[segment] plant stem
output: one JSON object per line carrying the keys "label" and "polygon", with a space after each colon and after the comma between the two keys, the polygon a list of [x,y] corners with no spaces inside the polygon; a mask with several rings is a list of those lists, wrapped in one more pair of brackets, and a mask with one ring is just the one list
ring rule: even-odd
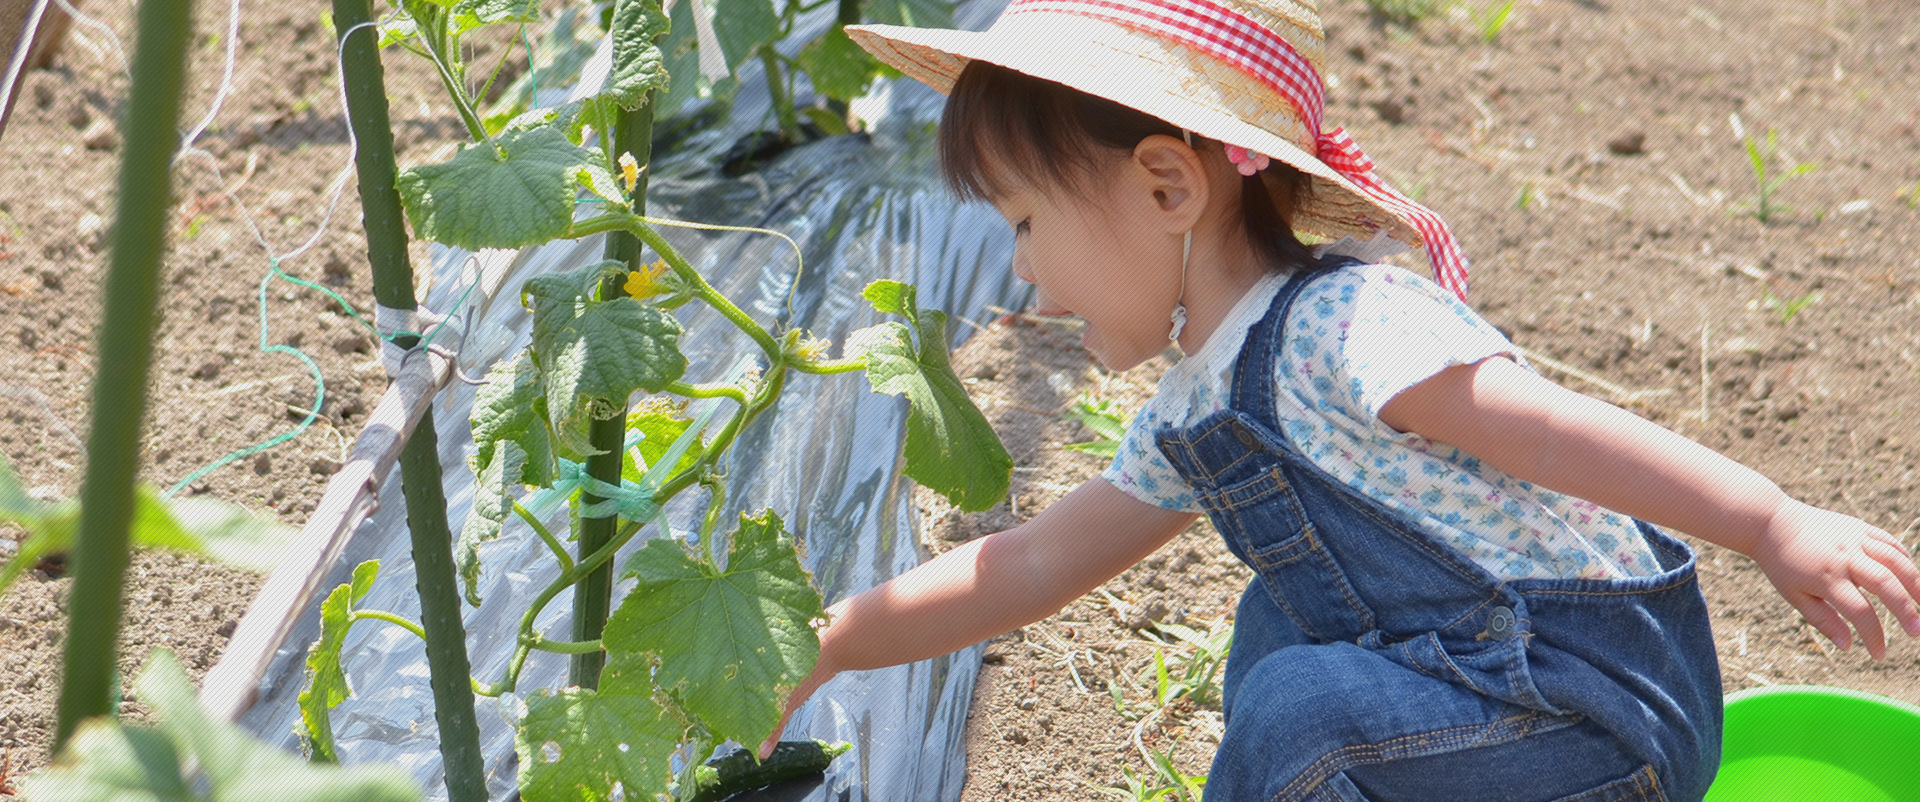
{"label": "plant stem", "polygon": [[559,562],[563,572],[571,572],[574,565],[572,558],[565,548],[534,514],[518,501],[513,501],[513,511],[531,527],[549,548]]}
{"label": "plant stem", "polygon": [[[403,448],[400,466],[422,614],[421,626],[415,630],[425,641],[449,802],[484,802],[488,799],[460,604],[433,412],[428,408]],[[377,303],[388,308],[407,310],[416,308],[402,207],[395,186],[395,158],[381,63],[373,27],[356,28],[371,19],[371,0],[333,0],[337,30],[352,31],[342,52],[350,121],[358,145],[356,164]],[[417,344],[418,337],[406,336],[398,343],[406,348]]]}
{"label": "plant stem", "polygon": [[682,382],[673,382],[665,388],[667,392],[689,398],[725,398],[733,400],[744,406],[749,402],[748,395],[738,386],[726,384],[702,385],[695,385]]}
{"label": "plant stem", "polygon": [[399,627],[413,634],[423,641],[428,640],[425,630],[415,623],[395,614],[382,611],[362,610],[354,610],[349,617],[349,623],[356,622],[360,620],[373,620],[388,623]]}
{"label": "plant stem", "polygon": [[831,375],[862,371],[867,369],[868,361],[864,358],[847,358],[849,359],[831,360],[801,361],[792,362],[787,366],[799,372],[816,375]]}
{"label": "plant stem", "polygon": [[[629,200],[636,213],[644,214],[647,170],[651,155],[652,107],[650,92],[647,101],[634,110],[624,110],[613,126],[611,163],[617,163],[622,153],[631,153],[642,170]],[[612,607],[613,566],[608,565],[589,571],[574,588],[573,641],[598,641]],[[603,453],[588,456],[585,467],[589,476],[614,485],[620,484],[626,421],[625,399],[620,399],[620,413],[606,420],[594,419],[589,426],[589,444]],[[580,523],[579,553],[584,558],[614,539],[618,526],[617,512],[602,518],[585,518]],[[613,231],[608,236],[603,256],[624,264],[627,270],[638,270],[641,262],[641,241],[629,232]],[[585,688],[596,688],[607,656],[602,651],[575,653],[570,660],[570,683]],[[621,277],[606,279],[601,286],[601,297],[613,297],[623,292]],[[596,503],[604,499],[589,492],[582,494],[583,505]]]}
{"label": "plant stem", "polygon": [[631,232],[662,257],[681,279],[694,290],[695,294],[754,340],[768,356],[772,365],[781,364],[783,359],[781,345],[766,328],[760,325],[707,282],[676,249],[671,246],[660,234],[637,215],[616,212],[582,221],[575,226],[570,236],[581,237],[606,231],[621,230]]}
{"label": "plant stem", "polygon": [[531,649],[553,653],[570,654],[574,655],[604,652],[604,646],[601,640],[581,641],[558,641],[536,638],[528,645]]}
{"label": "plant stem", "polygon": [[779,67],[779,55],[770,43],[761,47],[760,52],[772,102],[783,138],[789,144],[796,144],[802,141],[804,135],[799,126],[793,102],[783,83],[782,74]]}
{"label": "plant stem", "polygon": [[177,127],[188,40],[191,34],[191,0],[142,0],[138,10],[138,30],[117,207],[98,346],[100,357],[94,380],[87,469],[82,488],[78,543],[73,556],[74,579],[55,736],[55,752],[64,745],[83,719],[115,713],[116,641],[134,509],[134,482],[140,463],[141,430],[154,335],[159,278],[171,197],[170,166],[178,140]]}
{"label": "plant stem", "polygon": [[468,130],[470,138],[476,142],[490,141],[484,125],[470,101],[463,82],[446,55],[450,38],[447,28],[448,23],[447,12],[429,4],[421,4],[421,9],[430,9],[427,18],[416,17],[420,37],[427,45],[426,49],[439,77]]}

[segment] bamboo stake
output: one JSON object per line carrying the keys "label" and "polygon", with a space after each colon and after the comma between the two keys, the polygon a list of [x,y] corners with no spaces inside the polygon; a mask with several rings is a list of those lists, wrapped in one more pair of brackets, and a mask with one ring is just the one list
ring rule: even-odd
{"label": "bamboo stake", "polygon": [[[638,109],[621,113],[613,128],[614,155],[631,154],[640,167],[631,198],[635,213],[644,215],[653,118],[652,92]],[[592,572],[575,586],[572,638],[576,641],[599,640],[610,612],[614,565],[610,563]],[[620,414],[610,419],[591,421],[588,442],[604,453],[590,456],[585,465],[588,475],[611,484],[620,483],[626,413],[624,402]],[[578,557],[583,558],[611,541],[617,533],[618,519],[615,513],[607,517],[582,519]],[[597,688],[606,653],[597,651],[570,656],[569,683],[584,688]],[[641,243],[634,234],[618,231],[609,233],[604,252],[606,258],[623,262],[630,271],[640,269]],[[622,292],[620,279],[610,279],[600,287],[604,298]],[[603,500],[587,492],[582,503],[590,504]]]}
{"label": "bamboo stake", "polygon": [[[449,802],[487,802],[485,767],[480,745],[457,576],[454,566],[435,425],[429,405],[420,411],[420,423],[402,449],[401,468],[429,668]],[[403,214],[396,187],[396,167],[381,64],[371,19],[371,0],[333,0],[336,28],[346,32],[342,55],[351,125],[358,145],[355,156],[377,301],[384,307],[405,310],[416,308]],[[409,336],[395,342],[404,347],[415,347],[420,338]]]}
{"label": "bamboo stake", "polygon": [[190,31],[191,0],[142,0],[138,10],[138,31],[118,199],[99,341],[100,358],[94,378],[87,472],[83,481],[78,542],[74,555],[69,631],[64,650],[64,674],[57,712],[55,751],[64,745],[83,719],[116,713],[117,680],[116,637],[122,610],[122,586],[128,561],[142,425],[155,328],[158,287],[171,199],[171,168]]}

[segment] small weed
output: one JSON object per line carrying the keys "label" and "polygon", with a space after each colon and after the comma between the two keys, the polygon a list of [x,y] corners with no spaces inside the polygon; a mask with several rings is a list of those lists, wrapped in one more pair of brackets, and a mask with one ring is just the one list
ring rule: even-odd
{"label": "small weed", "polygon": [[1769,223],[1775,214],[1786,212],[1788,208],[1773,201],[1774,194],[1783,183],[1817,169],[1814,163],[1795,163],[1785,172],[1769,176],[1767,164],[1777,153],[1776,131],[1770,128],[1766,134],[1764,147],[1751,137],[1743,137],[1747,153],[1757,183],[1757,194],[1751,214],[1763,224]]}
{"label": "small weed", "polygon": [[1402,25],[1411,25],[1417,23],[1439,11],[1442,6],[1441,0],[1366,0],[1369,7],[1380,17],[1390,22]]}
{"label": "small weed", "polygon": [[1430,184],[1430,178],[1423,176],[1405,193],[1408,198],[1416,203],[1421,203],[1422,199]]}
{"label": "small weed", "polygon": [[1162,707],[1185,699],[1199,706],[1217,705],[1220,701],[1220,687],[1214,679],[1224,664],[1232,639],[1232,626],[1222,626],[1210,633],[1202,633],[1190,627],[1169,622],[1154,624],[1154,629],[1172,636],[1192,649],[1192,653],[1178,658],[1171,670],[1168,665],[1163,648],[1155,651],[1155,701]]}
{"label": "small weed", "polygon": [[1120,438],[1124,435],[1129,421],[1114,406],[1112,401],[1083,394],[1073,407],[1062,413],[1061,417],[1079,422],[1096,435],[1096,439],[1087,442],[1066,444],[1067,448],[1107,459],[1111,459],[1116,456]]}
{"label": "small weed", "polygon": [[1762,298],[1757,304],[1759,308],[1772,311],[1779,317],[1783,325],[1789,324],[1791,320],[1807,307],[1821,299],[1821,295],[1817,291],[1792,299],[1782,299],[1774,295],[1770,289],[1764,289]]}
{"label": "small weed", "polygon": [[1143,777],[1128,766],[1122,767],[1125,786],[1094,789],[1113,798],[1133,802],[1160,802],[1167,799],[1176,802],[1201,802],[1207,776],[1186,774],[1173,764],[1170,749],[1166,751],[1152,751],[1150,755],[1154,771],[1152,777]]}
{"label": "small weed", "polygon": [[1906,194],[1905,201],[1910,210],[1920,210],[1920,181],[1916,181],[1911,191]]}
{"label": "small weed", "polygon": [[1478,29],[1484,43],[1491,44],[1495,41],[1511,19],[1511,15],[1518,0],[1506,0],[1502,2],[1496,0],[1483,11],[1471,6],[1466,6],[1466,10]]}
{"label": "small weed", "polygon": [[1514,209],[1525,211],[1532,205],[1536,198],[1531,182],[1524,182],[1513,203]]}

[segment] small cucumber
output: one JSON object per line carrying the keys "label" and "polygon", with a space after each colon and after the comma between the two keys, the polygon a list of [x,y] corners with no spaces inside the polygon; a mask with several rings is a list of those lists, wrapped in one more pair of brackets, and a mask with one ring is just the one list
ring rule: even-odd
{"label": "small cucumber", "polygon": [[834,758],[848,751],[852,746],[845,742],[831,744],[818,740],[780,742],[766,761],[757,761],[750,750],[742,749],[708,761],[693,771],[694,792],[687,802],[718,802],[745,791],[761,788],[785,780],[824,772]]}

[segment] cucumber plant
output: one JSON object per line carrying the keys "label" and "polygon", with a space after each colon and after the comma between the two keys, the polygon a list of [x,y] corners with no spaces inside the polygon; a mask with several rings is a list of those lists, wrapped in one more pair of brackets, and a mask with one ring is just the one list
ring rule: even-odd
{"label": "cucumber plant", "polygon": [[[445,162],[403,169],[393,182],[415,236],[469,250],[522,247],[597,234],[631,238],[634,248],[610,247],[610,259],[527,281],[520,298],[533,317],[531,346],[491,370],[473,405],[475,499],[455,552],[468,603],[477,603],[480,543],[502,536],[508,522],[552,551],[558,574],[531,598],[514,635],[516,648],[501,677],[471,678],[472,689],[488,697],[519,691],[519,675],[531,651],[546,651],[604,660],[570,687],[528,692],[517,732],[521,795],[529,801],[632,798],[675,792],[689,798],[712,786],[697,759],[675,762],[675,755],[703,756],[724,740],[757,745],[771,735],[790,692],[807,676],[819,654],[814,628],[825,612],[785,521],[770,509],[723,522],[727,493],[719,467],[728,448],[777,401],[791,374],[865,373],[875,391],[905,396],[909,406],[903,472],[968,509],[986,509],[1006,495],[1013,463],[949,366],[945,314],[918,307],[910,285],[878,280],[862,293],[875,310],[901,319],[853,332],[837,359],[811,332],[760,323],[720,293],[659,234],[644,209],[645,146],[633,147],[670,84],[660,41],[673,27],[656,0],[617,0],[610,19],[614,64],[601,93],[556,108],[529,111],[491,129],[481,118],[458,57],[460,36],[489,23],[522,24],[538,11],[529,0],[404,0],[382,27],[385,40],[431,58],[474,140]],[[339,651],[354,621],[383,620],[429,638],[433,633],[391,614],[354,607],[378,576],[370,563],[322,604],[322,637],[311,651],[302,711],[313,755],[324,760],[335,752],[327,716],[348,694]],[[706,493],[708,510],[692,537],[655,536],[618,568],[637,581],[600,630],[557,637],[534,625],[549,602],[610,568],[615,554],[650,525],[667,532],[662,509],[682,492]],[[718,382],[691,384],[676,309],[703,303],[745,333],[757,349],[748,368]],[[558,499],[571,509],[567,532],[550,531],[533,510]],[[709,398],[727,412],[714,429],[687,413],[685,402]],[[612,525],[605,538],[586,535],[594,525]]]}

